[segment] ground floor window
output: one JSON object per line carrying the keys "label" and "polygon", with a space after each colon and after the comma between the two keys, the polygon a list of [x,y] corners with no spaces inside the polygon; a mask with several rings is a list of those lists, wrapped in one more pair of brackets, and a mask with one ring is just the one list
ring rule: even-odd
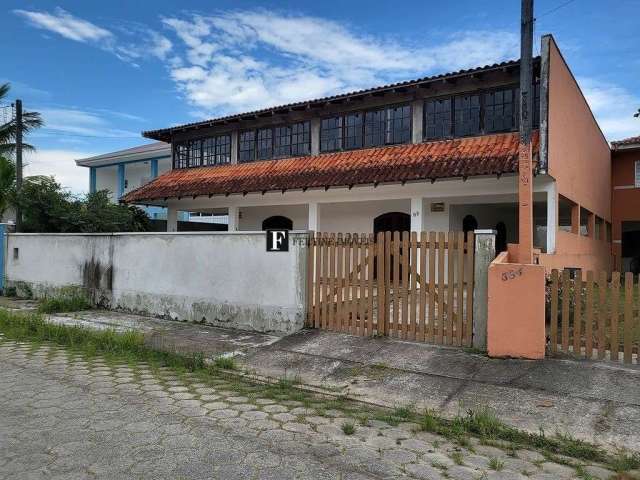
{"label": "ground floor window", "polygon": [[293,224],[292,220],[286,217],[282,216],[272,216],[265,219],[262,223],[262,230],[293,230]]}
{"label": "ground floor window", "polygon": [[411,227],[411,220],[409,214],[401,212],[389,212],[379,216],[374,219],[374,233],[390,231],[392,232],[399,231],[397,232],[410,231]]}

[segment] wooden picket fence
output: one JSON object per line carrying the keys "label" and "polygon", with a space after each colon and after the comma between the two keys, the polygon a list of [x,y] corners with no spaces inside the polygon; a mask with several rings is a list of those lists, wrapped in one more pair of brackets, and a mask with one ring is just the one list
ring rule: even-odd
{"label": "wooden picket fence", "polygon": [[604,359],[623,362],[628,364],[637,363],[640,352],[640,278],[634,278],[634,274],[626,273],[622,285],[620,272],[612,272],[610,279],[606,272],[595,273],[589,270],[584,276],[579,270],[572,276],[570,271],[566,269],[559,273],[557,269],[552,271],[548,287],[549,318],[548,331],[550,352],[570,354],[589,359]]}
{"label": "wooden picket fence", "polygon": [[384,336],[449,345],[471,345],[472,339],[473,306],[474,234],[469,231],[466,240],[463,232],[412,232],[384,232],[377,235],[318,233],[310,235],[309,244],[307,326],[365,336]]}

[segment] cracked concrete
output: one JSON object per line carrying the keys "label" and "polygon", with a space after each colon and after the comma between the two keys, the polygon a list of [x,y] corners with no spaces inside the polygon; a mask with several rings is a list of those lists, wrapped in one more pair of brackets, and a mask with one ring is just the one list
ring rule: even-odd
{"label": "cracked concrete", "polygon": [[452,417],[464,409],[482,406],[490,406],[505,423],[536,433],[541,427],[552,434],[557,430],[612,448],[621,447],[640,452],[640,367],[604,362],[550,359],[542,361],[506,360],[492,359],[457,348],[440,347],[385,338],[367,338],[316,330],[307,330],[282,338],[98,310],[51,316],[50,321],[100,328],[133,329],[141,331],[154,346],[184,352],[203,352],[208,358],[221,355],[235,356],[244,367],[259,375],[273,378],[294,377],[306,384],[336,394],[345,394],[370,403],[392,407],[411,405],[417,409],[432,408]]}
{"label": "cracked concrete", "polygon": [[[578,472],[573,468],[546,460],[539,453],[529,450],[510,452],[480,444],[473,438],[467,448],[459,446],[438,435],[417,431],[414,424],[404,423],[395,426],[376,420],[355,424],[352,436],[343,432],[344,424],[351,421],[342,410],[326,410],[320,399],[304,402],[280,398],[263,398],[259,390],[236,391],[232,378],[214,377],[207,382],[190,374],[178,375],[169,368],[155,369],[144,363],[131,364],[108,362],[100,357],[89,359],[51,345],[33,345],[0,338],[0,404],[0,478],[95,479],[149,478],[160,479],[328,479],[351,480],[412,478],[417,479],[575,479]],[[598,465],[582,465],[594,478],[605,479],[614,473]]]}

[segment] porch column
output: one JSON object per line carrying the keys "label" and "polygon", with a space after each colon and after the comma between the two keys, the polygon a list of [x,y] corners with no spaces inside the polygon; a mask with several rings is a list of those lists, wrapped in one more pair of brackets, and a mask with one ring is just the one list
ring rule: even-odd
{"label": "porch column", "polygon": [[320,227],[319,224],[319,207],[318,203],[308,203],[308,229],[313,231],[318,232]]}
{"label": "porch column", "polygon": [[558,226],[558,201],[557,186],[555,182],[552,182],[547,189],[547,230],[546,234],[547,238],[547,254],[554,254],[556,249],[556,234]]}
{"label": "porch column", "polygon": [[90,193],[96,193],[97,175],[96,167],[90,167],[90,187],[89,189]]}
{"label": "porch column", "polygon": [[234,131],[231,132],[231,136],[230,163],[233,164],[237,164],[239,155],[238,152],[239,139],[238,132],[234,130]]}
{"label": "porch column", "polygon": [[412,143],[417,144],[422,143],[423,139],[423,113],[424,99],[419,99],[412,102],[411,106],[412,112]]}
{"label": "porch column", "polygon": [[424,199],[420,197],[411,198],[411,231],[419,232],[423,231],[424,227]]}
{"label": "porch column", "polygon": [[228,231],[239,231],[239,208],[236,206],[228,207]]}
{"label": "porch column", "polygon": [[150,171],[151,179],[155,179],[158,175],[158,160],[156,159],[152,159],[150,163]]}
{"label": "porch column", "polygon": [[167,205],[167,232],[178,232],[178,210],[175,206]]}
{"label": "porch column", "polygon": [[313,118],[310,122],[310,135],[311,151],[311,155],[318,155],[320,152],[320,138],[321,122],[319,118]]}
{"label": "porch column", "polygon": [[124,195],[125,187],[125,163],[120,163],[122,164],[118,164],[117,173],[117,201]]}

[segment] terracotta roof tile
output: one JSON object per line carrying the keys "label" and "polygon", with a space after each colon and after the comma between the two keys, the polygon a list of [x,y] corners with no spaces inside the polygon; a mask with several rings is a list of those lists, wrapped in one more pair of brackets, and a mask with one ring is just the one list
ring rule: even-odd
{"label": "terracotta roof tile", "polygon": [[614,149],[615,149],[620,146],[639,145],[640,143],[640,136],[634,136],[636,137],[631,137],[616,141],[611,142]]}
{"label": "terracotta roof tile", "polygon": [[[266,161],[172,170],[162,175],[151,182],[127,194],[123,199],[126,203],[139,203],[167,198],[317,188],[398,182],[484,175],[492,175],[517,172],[518,158],[518,133],[508,133],[431,142],[375,148]],[[538,148],[538,135],[536,130],[533,137],[534,153]]]}

